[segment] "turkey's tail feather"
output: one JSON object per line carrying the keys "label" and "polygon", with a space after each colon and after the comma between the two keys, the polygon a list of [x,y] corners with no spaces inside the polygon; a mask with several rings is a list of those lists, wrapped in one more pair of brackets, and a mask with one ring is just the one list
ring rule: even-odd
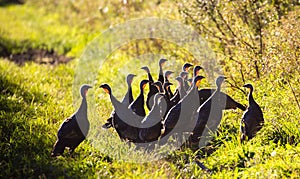
{"label": "turkey's tail feather", "polygon": [[53,149],[51,153],[51,157],[55,157],[63,154],[65,147],[65,145],[62,141],[58,139],[55,143],[53,147]]}

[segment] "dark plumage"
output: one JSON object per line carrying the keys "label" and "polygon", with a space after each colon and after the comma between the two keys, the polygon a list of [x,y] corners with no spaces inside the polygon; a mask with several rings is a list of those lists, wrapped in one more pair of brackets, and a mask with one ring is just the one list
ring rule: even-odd
{"label": "dark plumage", "polygon": [[[166,116],[165,120],[163,122],[165,131],[163,135],[163,137],[164,137],[170,133],[171,131],[177,133],[183,132],[191,130],[191,126],[195,126],[191,123],[193,123],[195,111],[196,111],[199,105],[198,94],[198,90],[197,90],[201,80],[201,79],[205,78],[202,76],[198,76],[194,78],[192,87],[191,88],[188,92],[186,96],[181,100],[176,105],[171,108]],[[168,137],[168,135],[164,140],[166,141]]]}
{"label": "dark plumage", "polygon": [[159,137],[161,135],[162,123],[161,124],[164,115],[166,111],[164,110],[166,103],[164,100],[165,96],[161,93],[157,93],[154,98],[154,104],[151,110],[147,116],[142,120],[139,132],[139,137],[141,141],[145,142],[149,142],[156,141]]}
{"label": "dark plumage", "polygon": [[242,87],[244,87],[250,89],[249,96],[248,94],[249,105],[247,109],[243,115],[241,122],[241,133],[242,131],[241,139],[242,143],[248,136],[248,140],[252,139],[256,134],[262,127],[264,122],[263,114],[261,109],[260,107],[255,101],[253,97],[253,87],[251,84],[247,84]]}
{"label": "dark plumage", "polygon": [[[170,71],[166,71],[164,75],[165,79],[164,87],[165,85],[165,84],[170,82],[169,79],[170,75],[174,72]],[[166,94],[169,98],[170,99],[174,96],[173,91],[172,93],[171,89],[169,84],[168,87],[165,89],[166,93]]]}
{"label": "dark plumage", "polygon": [[187,81],[189,82],[189,85],[191,85],[193,80],[193,78],[189,78]]}
{"label": "dark plumage", "polygon": [[64,120],[59,129],[57,135],[57,140],[53,147],[52,151],[51,156],[55,157],[63,154],[65,148],[68,147],[70,148],[70,153],[72,153],[75,149],[86,137],[88,133],[90,124],[89,123],[87,115],[87,107],[86,94],[88,90],[88,89],[92,87],[88,85],[82,85],[80,89],[80,94],[82,98],[81,104],[78,110],[70,117]]}
{"label": "dark plumage", "polygon": [[146,105],[149,110],[151,110],[152,107],[154,102],[153,101],[154,96],[157,92],[158,94],[158,92],[157,88],[152,84],[154,83],[153,78],[148,67],[147,66],[143,66],[145,67],[140,68],[146,71],[148,75],[149,85],[149,91],[147,95],[146,101]]}
{"label": "dark plumage", "polygon": [[189,91],[188,90],[190,87],[188,80],[187,82],[188,76],[188,72],[184,71],[183,71],[181,72],[180,72],[179,76],[182,77],[183,81],[183,86],[185,91]]}
{"label": "dark plumage", "polygon": [[130,108],[133,112],[142,117],[145,117],[146,115],[144,107],[144,89],[147,83],[149,83],[149,80],[142,80],[140,83],[140,93],[136,99],[130,104],[128,108]]}
{"label": "dark plumage", "polygon": [[167,88],[171,85],[173,84],[169,82],[164,83],[163,88],[161,83],[162,82],[158,81],[153,84],[159,89],[160,95],[161,95],[165,98],[163,98],[165,103],[165,105],[160,107],[164,109],[162,110],[166,112],[165,113],[163,117],[165,117],[165,115],[170,109],[172,107],[170,103],[170,100],[167,94],[169,94],[166,91]]}
{"label": "dark plumage", "polygon": [[186,87],[188,87],[192,84],[193,78],[199,75],[199,71],[202,69],[204,69],[200,66],[198,65],[194,67],[193,72],[193,76],[192,78],[188,78],[188,74],[183,78],[184,80],[184,85],[187,92],[189,88]]}
{"label": "dark plumage", "polygon": [[188,72],[189,68],[193,66],[193,65],[189,63],[185,63],[182,67],[182,71],[187,72]]}
{"label": "dark plumage", "polygon": [[188,74],[188,72],[180,72],[179,76],[183,78],[183,80],[187,78]]}
{"label": "dark plumage", "polygon": [[[245,110],[246,110],[245,106],[244,106],[241,104],[232,99],[231,97],[226,94],[222,92],[220,92],[220,97],[219,102],[220,100],[220,105],[226,107],[223,109],[234,109],[238,108],[244,111]],[[202,89],[198,91],[200,104],[201,106],[215,91],[215,89]],[[200,70],[203,69],[201,66],[195,66],[194,71],[194,76],[196,76],[198,75]],[[222,100],[223,99],[225,100]]]}
{"label": "dark plumage", "polygon": [[168,99],[170,102],[170,98],[171,99],[173,94],[171,93],[170,95],[170,86],[173,85],[173,84],[169,82],[165,82],[163,85],[164,91],[165,91],[165,95]]}
{"label": "dark plumage", "polygon": [[[128,74],[126,78],[127,88],[127,92],[123,98],[121,102],[123,104],[129,106],[133,101],[132,88],[131,86],[133,78],[137,75],[132,74]],[[114,117],[118,117],[113,115],[115,115],[115,111],[114,110],[111,114],[111,116],[102,127],[106,129],[107,129],[113,126],[114,121]]]}
{"label": "dark plumage", "polygon": [[170,99],[171,106],[173,106],[177,104],[186,94],[186,93],[185,89],[183,85],[183,81],[182,77],[179,76],[174,79],[177,81],[178,81],[178,86],[173,97],[173,98]]}
{"label": "dark plumage", "polygon": [[[155,82],[153,84],[157,89],[159,92],[160,93],[164,93],[164,89],[161,82],[159,81]],[[151,109],[152,109],[152,108],[151,107]]]}
{"label": "dark plumage", "polygon": [[159,72],[158,81],[160,81],[163,85],[164,83],[164,75],[162,67],[163,65],[163,64],[168,60],[163,58],[159,60]]}
{"label": "dark plumage", "polygon": [[123,104],[129,106],[133,101],[134,100],[132,92],[132,86],[131,86],[133,78],[137,75],[132,74],[128,74],[130,75],[127,75],[126,79],[127,87],[127,92],[123,98],[121,102]]}
{"label": "dark plumage", "polygon": [[[206,141],[209,139],[208,134],[211,130],[214,131],[218,126],[221,120],[222,116],[222,111],[224,108],[225,103],[224,105],[220,102],[225,100],[224,97],[226,96],[221,95],[221,85],[225,79],[225,77],[223,76],[219,76],[216,80],[217,89],[215,91],[198,109],[197,112],[197,120],[196,125],[193,131],[193,134],[189,137],[189,141],[192,145],[197,147],[206,145]],[[203,138],[203,140],[200,140],[201,135]]]}
{"label": "dark plumage", "polygon": [[148,76],[148,80],[152,83],[154,82],[153,78],[150,72],[150,69],[146,66],[142,67],[141,69],[145,70]]}
{"label": "dark plumage", "polygon": [[113,123],[116,130],[118,134],[122,140],[126,140],[134,142],[138,140],[138,126],[140,125],[140,121],[144,118],[136,114],[130,109],[129,109],[127,105],[125,105],[118,101],[112,93],[112,91],[109,85],[107,84],[103,84],[99,87],[102,88],[108,94],[109,94],[111,102],[114,108],[115,113],[114,116],[114,121]]}
{"label": "dark plumage", "polygon": [[198,76],[199,75],[199,71],[202,69],[204,69],[200,66],[198,65],[194,67],[193,72],[193,77]]}
{"label": "dark plumage", "polygon": [[180,99],[184,98],[185,95],[186,97],[187,92],[184,88],[183,83],[183,79],[180,77],[176,77],[175,80],[177,80],[179,83],[178,89],[179,93]]}
{"label": "dark plumage", "polygon": [[184,87],[186,91],[188,91],[190,87],[188,80],[188,71],[191,66],[192,68],[192,65],[188,63],[185,63],[182,68],[183,71],[181,71],[186,73],[180,73],[180,75],[183,79],[184,83]]}
{"label": "dark plumage", "polygon": [[164,73],[165,83],[167,82],[171,82],[169,80],[170,75],[174,73],[173,71],[167,71]]}
{"label": "dark plumage", "polygon": [[[246,110],[246,107],[239,103],[234,100],[233,98],[226,94],[222,92],[220,92],[220,102],[224,108],[225,109],[234,109],[238,108],[244,111]],[[198,91],[200,104],[201,106],[215,91],[215,89],[202,89]]]}

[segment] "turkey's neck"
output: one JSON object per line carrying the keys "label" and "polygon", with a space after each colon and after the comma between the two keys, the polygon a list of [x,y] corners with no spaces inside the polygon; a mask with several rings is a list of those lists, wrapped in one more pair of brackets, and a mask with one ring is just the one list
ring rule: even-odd
{"label": "turkey's neck", "polygon": [[80,115],[85,114],[86,117],[87,115],[87,103],[86,98],[84,95],[82,98],[81,104],[78,110],[77,114],[79,114]]}
{"label": "turkey's neck", "polygon": [[182,83],[181,82],[178,90],[180,95],[181,100],[186,94],[186,90],[185,92],[184,87]]}
{"label": "turkey's neck", "polygon": [[252,105],[250,104],[255,104],[255,102],[253,96],[253,91],[251,88],[248,96],[249,104]]}
{"label": "turkey's neck", "polygon": [[149,81],[153,83],[154,81],[150,72],[148,72],[148,77]]}
{"label": "turkey's neck", "polygon": [[165,76],[165,83],[170,81],[168,79],[168,78],[169,77]]}
{"label": "turkey's neck", "polygon": [[116,104],[117,106],[118,101],[115,97],[114,95],[110,94],[110,98],[113,105],[115,107]]}
{"label": "turkey's neck", "polygon": [[195,83],[193,83],[188,93],[190,94],[198,92],[197,91],[197,87]]}
{"label": "turkey's neck", "polygon": [[220,92],[221,91],[221,87],[222,83],[221,83],[217,85],[217,90],[215,91]]}
{"label": "turkey's neck", "polygon": [[140,89],[140,93],[138,97],[139,98],[144,101],[144,90],[142,86]]}
{"label": "turkey's neck", "polygon": [[198,76],[197,75],[197,72],[199,71],[195,70],[194,69],[193,76],[194,77]]}
{"label": "turkey's neck", "polygon": [[163,75],[162,65],[160,63],[159,68],[159,75]]}
{"label": "turkey's neck", "polygon": [[130,104],[133,100],[133,97],[131,84],[128,84],[128,90],[129,102]]}

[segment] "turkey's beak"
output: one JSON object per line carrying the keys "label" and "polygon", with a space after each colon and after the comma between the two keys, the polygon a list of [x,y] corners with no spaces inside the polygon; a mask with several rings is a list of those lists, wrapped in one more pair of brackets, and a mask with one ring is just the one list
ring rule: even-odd
{"label": "turkey's beak", "polygon": [[143,67],[140,69],[147,71],[145,67]]}

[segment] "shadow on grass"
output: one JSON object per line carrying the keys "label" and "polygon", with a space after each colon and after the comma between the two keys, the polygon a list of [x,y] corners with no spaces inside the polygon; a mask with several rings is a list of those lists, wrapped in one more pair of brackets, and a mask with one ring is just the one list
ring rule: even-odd
{"label": "shadow on grass", "polygon": [[[206,160],[206,158],[210,156],[216,151],[220,149],[223,144],[227,141],[235,140],[233,135],[229,135],[231,134],[235,134],[238,132],[238,128],[228,125],[223,123],[214,135],[211,141],[209,141],[205,147],[201,147],[200,149],[198,145],[192,145],[188,143],[183,144],[180,149],[177,150],[171,153],[166,159],[168,161],[176,165],[179,169],[183,170],[184,169],[192,163],[197,163],[197,162]],[[217,166],[213,168],[208,169],[202,164],[204,168],[202,168],[202,170],[211,172],[216,172],[221,170],[217,167]],[[197,165],[200,167],[198,163]]]}
{"label": "shadow on grass", "polygon": [[[80,163],[79,159],[84,159],[85,152],[74,157],[70,156],[55,158],[50,158],[50,153],[56,136],[53,132],[53,126],[47,122],[36,122],[37,116],[36,109],[37,105],[32,105],[35,103],[40,104],[42,103],[47,104],[47,95],[40,93],[32,93],[17,84],[11,82],[4,76],[0,76],[0,136],[1,140],[0,147],[0,178],[25,178],[32,177],[55,178],[59,176],[77,178],[85,177],[92,172],[96,169],[87,167],[74,169],[74,164]],[[103,161],[107,161],[108,160],[100,155],[102,154],[96,154],[96,157]],[[82,169],[85,172],[81,172]]]}
{"label": "shadow on grass", "polygon": [[25,3],[25,1],[23,0],[0,0],[0,6],[6,6],[16,4],[20,5]]}

